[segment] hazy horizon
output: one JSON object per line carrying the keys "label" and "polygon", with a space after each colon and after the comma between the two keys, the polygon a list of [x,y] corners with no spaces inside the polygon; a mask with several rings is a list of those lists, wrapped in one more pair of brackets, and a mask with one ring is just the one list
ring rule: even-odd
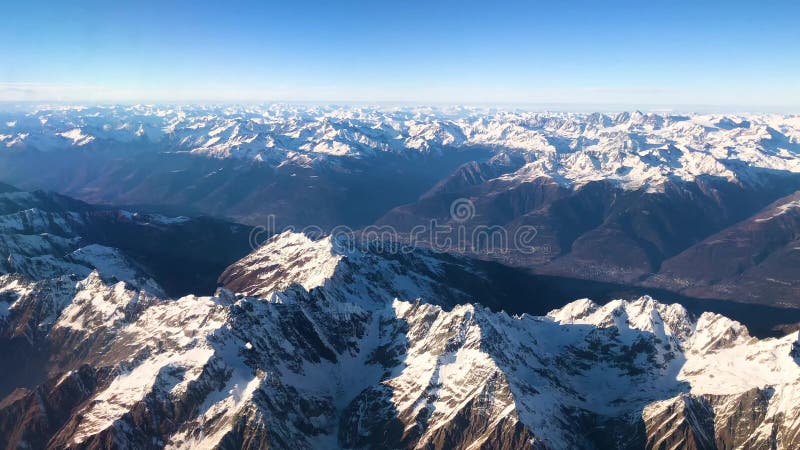
{"label": "hazy horizon", "polygon": [[800,30],[793,21],[800,13],[800,5],[793,2],[672,2],[665,4],[573,2],[558,5],[547,2],[508,2],[490,7],[481,2],[410,2],[398,7],[354,1],[331,3],[311,2],[300,5],[234,1],[221,6],[208,2],[145,2],[108,8],[101,2],[85,2],[6,5],[6,16],[13,19],[0,33],[5,45],[0,50],[0,102],[159,103],[253,103],[272,102],[530,105],[587,108],[592,110],[675,109],[776,112],[800,112]]}
{"label": "hazy horizon", "polygon": [[290,106],[332,108],[336,107],[351,108],[385,109],[402,108],[430,108],[441,109],[454,108],[473,109],[477,111],[498,111],[544,113],[564,113],[587,114],[593,113],[612,114],[637,111],[641,112],[666,115],[673,114],[694,114],[753,115],[763,114],[800,115],[800,108],[764,106],[708,105],[640,105],[561,103],[541,104],[522,103],[434,102],[427,103],[408,101],[404,102],[380,101],[363,102],[355,101],[303,101],[281,100],[249,101],[147,101],[93,101],[89,100],[55,101],[18,101],[0,100],[0,111],[8,112],[17,110],[44,109],[52,107],[110,107],[121,106],[125,107],[142,106],[179,107],[245,107]]}

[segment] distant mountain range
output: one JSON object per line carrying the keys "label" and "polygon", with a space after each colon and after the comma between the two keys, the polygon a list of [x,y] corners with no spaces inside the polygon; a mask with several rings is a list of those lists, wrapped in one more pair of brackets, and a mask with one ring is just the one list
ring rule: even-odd
{"label": "distant mountain range", "polygon": [[277,166],[288,164],[308,166],[386,155],[438,154],[474,148],[487,148],[498,154],[515,153],[525,163],[507,176],[517,182],[547,176],[564,185],[580,186],[590,181],[611,180],[627,188],[657,190],[667,179],[693,180],[700,176],[713,176],[729,180],[754,181],[764,170],[800,173],[800,116],[657,115],[640,113],[594,114],[538,113],[473,109],[300,107],[275,105],[264,107],[161,107],[157,106],[44,108],[3,113],[0,124],[0,144],[9,149],[34,149],[42,151],[73,149],[115,150],[122,152],[185,152],[217,158],[262,161]]}

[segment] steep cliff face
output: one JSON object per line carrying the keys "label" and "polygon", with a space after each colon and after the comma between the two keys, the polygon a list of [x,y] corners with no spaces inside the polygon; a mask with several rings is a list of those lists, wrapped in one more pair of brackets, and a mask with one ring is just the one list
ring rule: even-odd
{"label": "steep cliff face", "polygon": [[[63,448],[583,448],[797,448],[800,429],[800,373],[797,332],[778,339],[752,339],[745,327],[720,315],[707,313],[695,318],[679,305],[664,305],[648,297],[599,305],[587,300],[578,300],[544,316],[512,316],[469,303],[454,304],[465,292],[435,289],[442,264],[453,263],[426,253],[389,258],[367,249],[343,249],[340,244],[289,233],[276,237],[227,271],[223,278],[227,287],[210,297],[160,298],[124,282],[110,283],[95,272],[76,284],[53,311],[53,323],[40,331],[51,350],[48,379],[30,389],[18,389],[0,402],[0,432],[3,447]],[[5,286],[28,302],[47,301],[23,284]]]}

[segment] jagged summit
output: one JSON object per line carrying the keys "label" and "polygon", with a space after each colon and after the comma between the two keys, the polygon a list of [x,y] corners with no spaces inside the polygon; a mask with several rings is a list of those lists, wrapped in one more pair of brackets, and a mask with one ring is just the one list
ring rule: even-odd
{"label": "jagged summit", "polygon": [[444,305],[473,302],[477,299],[455,287],[450,287],[446,281],[447,276],[456,273],[488,283],[480,267],[473,262],[456,258],[443,254],[436,255],[422,250],[396,249],[385,249],[379,246],[371,247],[369,242],[359,242],[354,239],[343,236],[313,239],[303,234],[288,231],[274,237],[240,261],[230,266],[220,277],[220,283],[232,290],[247,295],[266,297],[275,292],[283,290],[294,284],[302,286],[307,292],[319,287],[341,300],[357,303],[365,301],[381,304],[396,298],[413,299],[421,298],[434,299]]}

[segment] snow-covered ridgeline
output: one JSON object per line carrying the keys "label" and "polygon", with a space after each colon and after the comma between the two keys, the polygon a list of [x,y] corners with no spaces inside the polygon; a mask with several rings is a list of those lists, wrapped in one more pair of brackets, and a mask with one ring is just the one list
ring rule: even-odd
{"label": "snow-covered ridgeline", "polygon": [[361,158],[379,154],[423,154],[477,147],[490,147],[499,152],[521,152],[528,164],[510,177],[522,180],[546,175],[566,184],[582,184],[596,179],[615,180],[627,188],[654,188],[671,176],[687,180],[706,175],[749,181],[763,170],[800,172],[800,117],[775,115],[665,115],[640,113],[596,114],[546,113],[484,110],[477,108],[415,108],[303,107],[287,105],[271,105],[258,107],[165,107],[161,106],[50,108],[5,114],[11,119],[0,124],[0,145],[11,148],[31,148],[54,150],[95,145],[105,148],[120,144],[127,149],[188,152],[219,158],[243,158],[278,163],[310,164],[330,157]]}
{"label": "snow-covered ridgeline", "polygon": [[[543,316],[514,316],[466,303],[447,309],[435,304],[436,261],[413,265],[362,250],[345,250],[328,240],[313,241],[302,235],[287,233],[274,238],[228,271],[228,287],[253,285],[251,296],[222,289],[217,296],[163,301],[144,295],[120,283],[112,286],[93,274],[78,285],[78,292],[56,321],[51,335],[80,349],[94,366],[116,368],[71,418],[65,442],[87,444],[112,439],[124,442],[157,441],[171,448],[207,448],[244,439],[265,439],[277,447],[314,448],[374,444],[422,446],[447,440],[453,447],[467,447],[469,443],[532,442],[555,448],[595,446],[579,424],[589,416],[601,421],[619,417],[624,422],[642,420],[652,439],[670,439],[661,415],[675,405],[710,404],[721,430],[735,416],[743,397],[754,390],[765,393],[764,414],[753,425],[752,446],[775,441],[784,449],[797,442],[800,387],[797,332],[780,339],[754,339],[740,323],[709,312],[695,318],[679,305],[664,305],[648,297],[600,305],[581,299]],[[146,408],[151,415],[170,414],[172,426],[154,431],[133,412]],[[396,419],[404,425],[396,431],[389,424]],[[415,282],[394,281],[399,273]]]}

